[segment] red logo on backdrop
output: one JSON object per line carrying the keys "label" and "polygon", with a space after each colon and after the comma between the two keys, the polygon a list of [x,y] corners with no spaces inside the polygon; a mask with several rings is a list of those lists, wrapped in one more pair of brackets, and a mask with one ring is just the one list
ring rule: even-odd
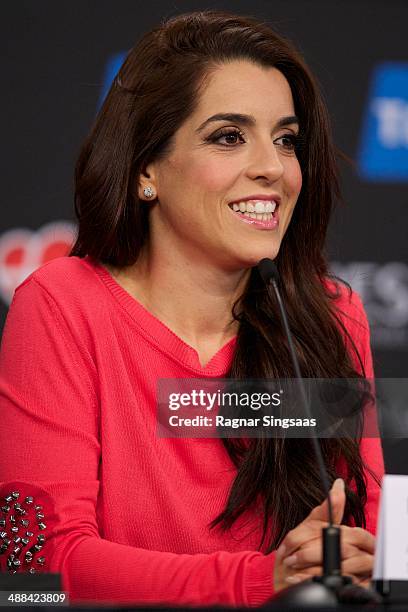
{"label": "red logo on backdrop", "polygon": [[76,227],[74,223],[60,221],[50,223],[35,231],[24,228],[15,228],[0,235],[0,295],[6,304],[10,303],[16,287],[30,274],[40,266],[53,259],[62,256],[67,255],[71,248],[76,234]]}

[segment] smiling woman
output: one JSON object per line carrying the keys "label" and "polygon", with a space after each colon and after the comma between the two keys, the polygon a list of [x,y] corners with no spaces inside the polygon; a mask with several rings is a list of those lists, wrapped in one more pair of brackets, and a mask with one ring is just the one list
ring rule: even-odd
{"label": "smiling woman", "polygon": [[[48,535],[37,543],[43,555],[32,570],[60,572],[71,601],[146,603],[258,605],[288,584],[321,572],[320,529],[327,519],[327,507],[310,440],[284,438],[169,439],[156,436],[156,395],[158,379],[225,378],[243,379],[292,378],[294,372],[276,304],[255,268],[261,258],[273,258],[279,270],[301,370],[305,378],[360,378],[373,376],[367,319],[358,297],[329,275],[324,255],[325,236],[338,186],[334,151],[327,113],[312,75],[293,46],[257,19],[215,11],[206,11],[175,16],[144,35],[127,57],[82,148],[76,168],[75,208],[80,226],[70,257],[54,260],[30,276],[16,291],[4,332],[1,361],[0,473],[5,500],[34,498],[47,518]],[[333,489],[334,517],[343,527],[343,570],[359,582],[371,575],[379,485],[383,467],[379,440],[343,438],[321,440],[324,458]],[[29,568],[34,552],[27,551],[24,565],[8,537],[0,567],[15,572]]]}
{"label": "smiling woman", "polygon": [[[178,252],[181,261],[189,261],[196,255],[200,262],[218,275],[220,268],[241,274],[242,270],[255,265],[264,256],[276,258],[300,192],[302,181],[300,165],[295,152],[295,141],[298,129],[290,87],[284,76],[276,68],[266,68],[247,61],[230,61],[213,69],[199,98],[197,108],[175,133],[172,152],[163,159],[153,161],[146,166],[140,181],[140,189],[151,183],[160,197],[160,206],[153,206],[150,215],[150,229],[157,253]],[[213,114],[217,109],[237,111],[233,113]],[[242,212],[233,211],[233,202],[238,202]],[[266,201],[269,205],[269,218],[264,219]],[[251,109],[251,116],[244,114],[245,109]],[[265,103],[273,99],[273,104]]]}

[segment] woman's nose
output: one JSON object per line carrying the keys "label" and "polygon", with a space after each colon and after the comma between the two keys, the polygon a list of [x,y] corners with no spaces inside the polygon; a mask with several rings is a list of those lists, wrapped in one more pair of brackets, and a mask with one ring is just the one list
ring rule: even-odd
{"label": "woman's nose", "polygon": [[269,182],[274,182],[282,176],[284,169],[278,150],[274,143],[270,142],[271,143],[255,144],[250,156],[247,173],[249,177],[253,179],[260,178],[266,178]]}

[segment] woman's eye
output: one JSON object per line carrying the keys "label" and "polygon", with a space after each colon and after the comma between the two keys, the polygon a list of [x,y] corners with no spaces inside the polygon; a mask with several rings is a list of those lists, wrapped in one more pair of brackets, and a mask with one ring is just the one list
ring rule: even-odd
{"label": "woman's eye", "polygon": [[298,143],[298,136],[294,134],[286,134],[274,140],[274,143],[280,145],[278,146],[282,146],[285,150],[290,151],[295,151]]}
{"label": "woman's eye", "polygon": [[[238,143],[238,138],[240,138],[242,143],[244,142],[243,137],[243,133],[238,130],[231,130],[229,131],[223,131],[209,138],[211,142],[220,142],[220,144],[224,144],[226,146],[234,145]],[[219,141],[222,139],[225,139],[224,143]]]}

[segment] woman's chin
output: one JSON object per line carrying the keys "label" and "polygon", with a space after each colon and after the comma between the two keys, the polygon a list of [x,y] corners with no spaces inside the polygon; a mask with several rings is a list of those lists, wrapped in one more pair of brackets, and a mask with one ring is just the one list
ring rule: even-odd
{"label": "woman's chin", "polygon": [[267,258],[274,260],[279,252],[279,248],[269,248],[267,249],[259,249],[254,252],[249,253],[241,260],[244,268],[250,268],[258,265],[258,264],[262,259]]}

